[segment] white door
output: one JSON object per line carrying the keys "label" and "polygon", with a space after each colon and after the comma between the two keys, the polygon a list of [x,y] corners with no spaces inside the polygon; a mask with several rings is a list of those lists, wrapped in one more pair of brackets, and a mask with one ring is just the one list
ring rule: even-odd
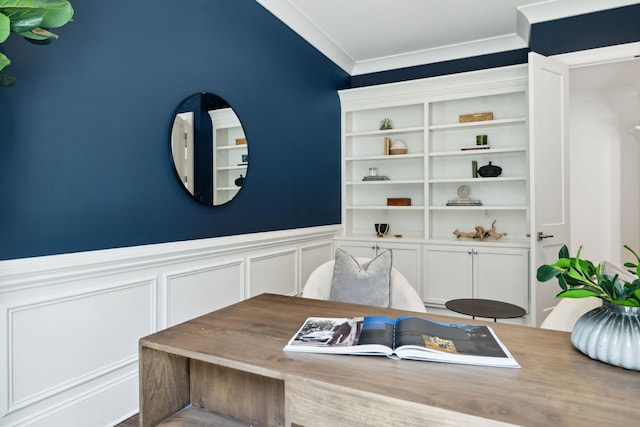
{"label": "white door", "polygon": [[568,155],[569,135],[568,128],[569,92],[569,74],[567,66],[535,53],[529,53],[529,107],[530,115],[529,130],[530,152],[530,169],[532,176],[530,183],[531,213],[530,227],[532,255],[531,272],[532,283],[530,296],[535,308],[531,314],[532,324],[539,325],[556,303],[554,298],[559,290],[556,280],[542,283],[535,280],[538,266],[556,261],[559,249],[565,244],[570,248],[569,207],[569,170]]}
{"label": "white door", "polygon": [[194,188],[193,141],[193,113],[189,112],[176,115],[172,129],[172,154],[176,171],[188,191],[193,195]]}

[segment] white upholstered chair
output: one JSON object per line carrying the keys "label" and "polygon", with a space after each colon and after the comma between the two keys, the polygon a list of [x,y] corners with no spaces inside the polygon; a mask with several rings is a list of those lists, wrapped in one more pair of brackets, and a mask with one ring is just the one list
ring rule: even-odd
{"label": "white upholstered chair", "polygon": [[[602,300],[596,297],[588,297],[584,298],[562,298],[540,325],[541,328],[558,330],[571,332],[577,320],[585,313],[597,307],[601,306]],[[623,267],[608,261],[601,262],[601,273],[613,276],[616,274],[624,281],[633,281],[636,277]]]}
{"label": "white upholstered chair", "polygon": [[[419,312],[426,312],[424,303],[416,290],[412,287],[404,276],[396,269],[392,267],[390,279],[390,308],[414,311]],[[306,298],[330,300],[334,263],[335,261],[331,260],[317,267],[310,275],[303,289],[302,296]],[[361,264],[370,261],[366,258],[355,258]]]}
{"label": "white upholstered chair", "polygon": [[540,328],[549,329],[571,332],[577,320],[585,313],[601,305],[601,300],[596,297],[587,297],[585,298],[561,298],[557,304],[541,324]]}

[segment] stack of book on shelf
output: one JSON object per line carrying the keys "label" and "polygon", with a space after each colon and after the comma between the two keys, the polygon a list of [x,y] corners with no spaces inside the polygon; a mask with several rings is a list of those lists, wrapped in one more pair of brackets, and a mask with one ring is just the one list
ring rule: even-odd
{"label": "stack of book on shelf", "polygon": [[369,316],[349,318],[335,318],[309,317],[282,350],[296,352],[359,355],[383,355],[395,360],[405,359],[486,366],[519,368],[520,366],[505,346],[489,326],[446,323],[438,322],[415,316],[404,316],[394,319],[384,316]]}
{"label": "stack of book on shelf", "polygon": [[381,181],[390,180],[390,178],[386,176],[379,176],[375,175],[377,176],[367,176],[363,177],[362,181]]}
{"label": "stack of book on shelf", "polygon": [[476,150],[486,150],[490,149],[490,146],[488,145],[477,145],[473,146],[465,147],[461,148],[461,151]]}
{"label": "stack of book on shelf", "polygon": [[482,206],[482,202],[481,201],[476,199],[471,199],[463,200],[457,199],[459,200],[449,200],[446,205],[449,206]]}

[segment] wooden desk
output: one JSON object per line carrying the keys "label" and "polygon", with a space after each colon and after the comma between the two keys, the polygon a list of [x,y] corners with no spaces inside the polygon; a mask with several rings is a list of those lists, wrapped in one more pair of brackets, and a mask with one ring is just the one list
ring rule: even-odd
{"label": "wooden desk", "polygon": [[[293,424],[311,427],[331,425],[360,426],[402,426],[505,425],[550,426],[625,425],[637,417],[637,404],[640,400],[640,373],[610,366],[590,359],[574,349],[568,333],[471,319],[465,323],[490,325],[522,366],[521,370],[412,361],[397,361],[378,356],[326,355],[282,352],[283,346],[308,316],[345,317],[378,314],[397,316],[403,311],[264,294],[154,334],[140,340],[140,426],[153,426],[172,416],[164,425],[177,426],[224,425],[289,426]],[[420,314],[433,319],[460,322],[460,318]]]}

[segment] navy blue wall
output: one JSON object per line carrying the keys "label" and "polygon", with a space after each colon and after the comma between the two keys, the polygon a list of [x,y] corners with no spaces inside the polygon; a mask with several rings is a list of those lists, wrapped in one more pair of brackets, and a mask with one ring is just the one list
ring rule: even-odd
{"label": "navy blue wall", "polygon": [[[340,223],[340,110],[337,89],[347,86],[349,76],[252,0],[113,0],[105,1],[74,1],[75,21],[56,31],[61,37],[49,46],[36,46],[14,36],[1,48],[14,62],[4,70],[19,78],[13,87],[0,89],[0,259],[7,259],[328,224]],[[170,165],[169,134],[173,111],[184,98],[202,90],[218,94],[230,103],[243,123],[250,146],[251,163],[243,189],[231,203],[218,207],[207,207],[191,199],[178,182]]]}
{"label": "navy blue wall", "polygon": [[[0,259],[6,259],[340,223],[340,109],[337,90],[350,85],[354,87],[454,73],[526,62],[526,49],[354,77],[350,77],[252,0],[114,0],[73,2],[76,12],[75,21],[57,31],[62,37],[50,46],[35,46],[14,37],[0,48],[15,62],[5,70],[19,77],[15,86],[0,89]],[[219,207],[207,207],[191,199],[178,184],[170,163],[168,141],[173,111],[184,98],[201,90],[215,93],[228,100],[244,124],[250,147],[251,166],[242,190],[232,202]],[[549,55],[640,40],[640,4],[617,9],[533,25],[530,50]]]}

